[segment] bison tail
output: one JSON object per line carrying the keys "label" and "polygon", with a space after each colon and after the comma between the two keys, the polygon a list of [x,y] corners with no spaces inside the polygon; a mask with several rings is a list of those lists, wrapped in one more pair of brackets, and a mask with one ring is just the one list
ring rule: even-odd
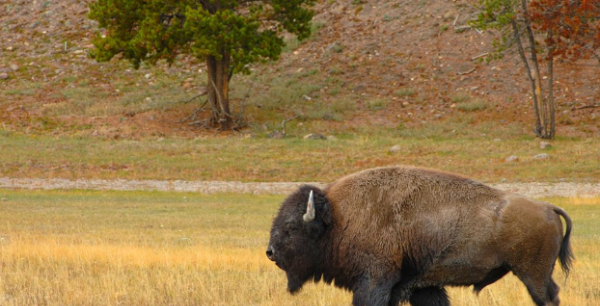
{"label": "bison tail", "polygon": [[572,227],[572,222],[570,218],[566,212],[562,209],[558,207],[555,207],[554,210],[557,214],[561,216],[565,219],[566,227],[565,235],[564,235],[559,253],[559,259],[563,270],[567,276],[568,276],[572,263],[574,259],[574,255],[572,251],[570,242],[570,238]]}

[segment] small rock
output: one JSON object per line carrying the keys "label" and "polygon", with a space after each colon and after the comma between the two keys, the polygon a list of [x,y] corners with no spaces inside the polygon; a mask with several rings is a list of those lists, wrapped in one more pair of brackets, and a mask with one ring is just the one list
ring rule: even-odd
{"label": "small rock", "polygon": [[367,89],[367,87],[365,85],[361,84],[354,86],[352,90],[354,92],[361,92]]}
{"label": "small rock", "polygon": [[545,160],[550,158],[550,155],[545,153],[540,153],[542,154],[538,154],[532,157],[533,159],[538,160]]}
{"label": "small rock", "polygon": [[514,156],[510,156],[504,160],[506,161],[504,162],[515,162],[519,160],[519,158],[520,157],[516,156],[512,155]]}
{"label": "small rock", "polygon": [[339,53],[343,51],[344,47],[343,45],[338,42],[334,42],[334,43],[328,45],[325,50],[327,53],[332,52]]}
{"label": "small rock", "polygon": [[285,136],[282,132],[278,130],[275,130],[271,132],[266,136],[269,138],[277,139],[281,139],[285,137]]}
{"label": "small rock", "polygon": [[444,21],[449,21],[453,19],[454,19],[454,18],[456,14],[456,13],[452,11],[449,11],[445,13],[442,17]]}
{"label": "small rock", "polygon": [[7,73],[3,72],[4,73],[0,73],[0,80],[5,80],[9,78],[9,75]]}
{"label": "small rock", "polygon": [[548,149],[552,147],[550,143],[546,141],[541,141],[540,144],[540,149],[545,150],[543,149]]}
{"label": "small rock", "polygon": [[15,64],[10,64],[10,66],[9,66],[11,70],[16,71],[19,69],[19,66]]}
{"label": "small rock", "polygon": [[303,139],[308,140],[306,139],[323,140],[327,139],[326,137],[320,134],[315,133],[311,133],[304,136]]}
{"label": "small rock", "polygon": [[402,103],[402,106],[405,107],[409,106],[410,104],[410,103],[405,101],[405,102]]}
{"label": "small rock", "polygon": [[394,145],[394,146],[390,148],[388,152],[391,154],[397,153],[401,151],[402,149],[400,145]]}
{"label": "small rock", "polygon": [[306,95],[301,96],[306,100],[308,101],[312,100],[312,98]]}
{"label": "small rock", "polygon": [[323,115],[322,118],[324,120],[333,120],[334,116],[333,118],[333,114],[329,113],[327,113]]}

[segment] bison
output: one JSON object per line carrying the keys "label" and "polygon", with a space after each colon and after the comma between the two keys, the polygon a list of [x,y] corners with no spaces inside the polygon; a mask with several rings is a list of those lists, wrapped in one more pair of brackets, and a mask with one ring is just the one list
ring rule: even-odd
{"label": "bison", "polygon": [[[266,254],[287,276],[289,293],[295,294],[309,280],[317,282],[322,280],[353,292],[352,305],[357,306],[383,306],[409,302],[413,306],[450,306],[445,286],[473,286],[476,293],[500,279],[510,271],[523,282],[536,305],[540,306],[559,305],[558,287],[551,277],[557,257],[567,275],[573,258],[569,240],[573,222],[564,210],[551,204],[532,200],[520,195],[508,193],[458,175],[418,167],[398,166],[369,169],[343,177],[322,189],[308,185],[302,186],[283,202],[273,222]],[[560,215],[566,221],[564,236]]]}

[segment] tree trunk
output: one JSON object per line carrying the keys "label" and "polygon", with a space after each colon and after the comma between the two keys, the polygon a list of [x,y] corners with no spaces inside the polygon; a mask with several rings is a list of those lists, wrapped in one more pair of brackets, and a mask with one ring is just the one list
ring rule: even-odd
{"label": "tree trunk", "polygon": [[[547,133],[545,130],[547,121],[546,114],[547,102],[544,97],[539,66],[538,62],[535,39],[533,31],[530,23],[529,16],[524,18],[525,27],[530,49],[531,64],[533,75],[534,90],[533,88],[534,100],[534,108],[536,116],[536,124],[534,132],[539,137],[544,138]],[[529,0],[521,0],[522,8],[525,16],[528,16]]]}
{"label": "tree trunk", "polygon": [[[552,48],[550,48],[547,55],[549,80],[548,87],[548,97],[544,96],[543,91],[542,82],[538,60],[534,34],[528,17],[524,18],[525,33],[529,47],[530,64],[523,49],[519,30],[515,20],[512,20],[512,27],[518,45],[521,58],[524,63],[531,85],[533,93],[533,103],[536,120],[534,130],[535,136],[545,139],[553,139],[555,131],[555,122],[553,90],[552,81],[553,83],[553,63]],[[525,16],[528,16],[529,0],[521,0],[521,8]],[[547,35],[550,39],[553,33],[549,31]]]}
{"label": "tree trunk", "polygon": [[[554,49],[554,45],[549,45],[548,48],[546,60],[548,61],[547,71],[548,75],[548,115],[547,117],[549,122],[545,124],[547,128],[547,139],[554,139],[555,133],[555,109],[553,91],[553,69]],[[553,36],[553,31],[549,28],[547,35],[548,40],[552,42]]]}
{"label": "tree trunk", "polygon": [[233,118],[231,114],[229,103],[229,91],[230,69],[230,55],[225,52],[223,52],[220,60],[213,56],[208,56],[206,61],[208,77],[207,86],[208,100],[211,110],[210,126],[224,130],[229,130],[233,128]]}
{"label": "tree trunk", "polygon": [[[539,76],[539,73],[535,73],[537,65],[530,65],[526,55],[520,35],[521,35],[516,21],[513,19],[511,23],[515,40],[517,45],[519,54],[524,65],[532,89],[533,95],[533,105],[535,116],[535,121],[534,132],[536,136],[541,137],[542,126],[540,118],[539,105],[542,101],[539,101],[540,96],[536,94],[537,89],[542,87],[538,87],[536,83],[536,76]],[[533,48],[531,52],[536,52]]]}

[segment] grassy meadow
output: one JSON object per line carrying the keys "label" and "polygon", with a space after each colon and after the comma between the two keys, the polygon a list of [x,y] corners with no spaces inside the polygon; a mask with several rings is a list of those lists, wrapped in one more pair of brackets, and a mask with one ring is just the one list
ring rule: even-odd
{"label": "grassy meadow", "polygon": [[[185,193],[71,191],[34,191],[0,190],[0,305],[208,305],[350,305],[350,293],[322,284],[308,284],[296,297],[287,294],[285,274],[264,256],[270,225],[283,196],[226,194],[204,195]],[[600,305],[600,264],[597,255],[600,251],[600,226],[597,221],[600,207],[600,198],[577,199],[557,198],[548,200],[566,209],[574,221],[573,247],[577,258],[572,273],[566,281],[559,268],[554,277],[561,288],[562,305]],[[477,297],[467,288],[455,288],[450,291],[453,305],[533,305],[523,285],[510,274],[499,282],[487,288]]]}
{"label": "grassy meadow", "polygon": [[[399,164],[422,166],[460,173],[478,180],[489,182],[509,181],[538,182],[572,181],[596,182],[600,176],[600,143],[594,138],[560,138],[553,141],[549,149],[540,150],[540,139],[505,130],[480,129],[453,136],[451,128],[456,126],[439,125],[425,129],[400,131],[374,130],[360,134],[337,134],[335,140],[304,140],[300,137],[291,137],[283,139],[251,138],[240,136],[188,139],[179,138],[128,140],[99,139],[87,137],[59,137],[0,132],[0,175],[8,177],[81,179],[85,178],[117,179],[210,180],[241,181],[306,181],[329,182],[343,175],[371,167]],[[541,153],[549,154],[549,159],[536,160],[532,157]],[[518,156],[518,161],[506,162],[508,156]],[[390,154],[390,148],[397,145],[400,149]]]}

